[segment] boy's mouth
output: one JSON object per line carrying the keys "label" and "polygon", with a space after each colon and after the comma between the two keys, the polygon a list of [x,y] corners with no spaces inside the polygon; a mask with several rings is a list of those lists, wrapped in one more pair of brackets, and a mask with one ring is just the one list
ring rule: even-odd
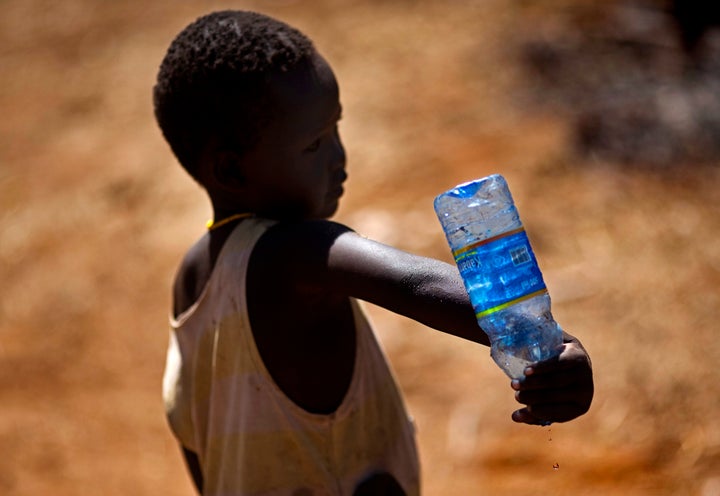
{"label": "boy's mouth", "polygon": [[344,189],[342,185],[342,183],[339,184],[339,185],[333,188],[329,191],[329,196],[333,198],[340,198],[344,193]]}
{"label": "boy's mouth", "polygon": [[343,184],[347,178],[347,173],[343,171],[341,175],[337,178],[337,182],[330,188],[329,192],[329,196],[334,197],[332,198],[337,198],[341,197],[344,193],[344,189]]}

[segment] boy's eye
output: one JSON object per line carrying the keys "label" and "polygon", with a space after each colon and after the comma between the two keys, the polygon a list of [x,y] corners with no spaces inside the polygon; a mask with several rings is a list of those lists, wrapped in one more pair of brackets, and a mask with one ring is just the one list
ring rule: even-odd
{"label": "boy's eye", "polygon": [[304,151],[307,152],[313,152],[318,150],[321,142],[320,138],[319,138],[314,141],[307,147],[306,147]]}

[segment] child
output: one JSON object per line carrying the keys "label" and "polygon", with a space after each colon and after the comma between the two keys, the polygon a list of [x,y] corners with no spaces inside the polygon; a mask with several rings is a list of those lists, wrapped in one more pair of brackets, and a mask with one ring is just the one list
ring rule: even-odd
{"label": "child", "polygon": [[[154,92],[155,113],[160,127],[181,165],[207,190],[215,216],[206,234],[190,249],[181,264],[174,284],[172,329],[163,387],[167,414],[199,491],[207,495],[284,495],[419,494],[419,466],[412,425],[391,372],[356,299],[374,303],[439,330],[486,345],[488,340],[478,327],[457,269],[450,264],[406,253],[364,238],[345,226],[327,220],[336,211],[346,177],[346,156],[336,127],[341,115],[338,87],[331,68],[303,34],[281,22],[256,13],[225,10],[202,17],[184,29],[172,43],[161,66]],[[527,367],[523,381],[511,381],[517,400],[526,406],[513,413],[513,420],[530,424],[567,421],[588,411],[594,389],[589,358],[577,339],[567,335],[559,358]]]}

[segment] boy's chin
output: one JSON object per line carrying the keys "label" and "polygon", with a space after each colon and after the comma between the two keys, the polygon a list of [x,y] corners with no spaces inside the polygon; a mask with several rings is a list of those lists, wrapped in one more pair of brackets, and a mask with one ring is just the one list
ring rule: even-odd
{"label": "boy's chin", "polygon": [[331,217],[336,213],[339,208],[339,198],[338,198],[329,203],[326,209],[326,210],[319,218],[323,219],[327,219]]}

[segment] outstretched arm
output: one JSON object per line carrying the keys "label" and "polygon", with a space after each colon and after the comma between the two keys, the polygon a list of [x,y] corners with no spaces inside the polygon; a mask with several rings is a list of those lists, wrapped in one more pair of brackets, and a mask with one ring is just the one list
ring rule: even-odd
{"label": "outstretched arm", "polygon": [[[311,293],[327,291],[333,294],[342,294],[364,300],[415,320],[440,331],[485,345],[489,344],[486,334],[479,328],[468,296],[456,266],[441,261],[411,254],[365,238],[342,225],[325,221],[317,221],[278,226],[265,235],[262,244],[278,252],[269,256],[282,262],[274,268],[298,284],[298,291]],[[586,412],[589,408],[593,394],[592,368],[588,355],[579,340],[565,333],[563,351],[556,358],[533,364],[527,368],[523,379],[511,383],[518,401],[526,406],[513,414],[514,421],[532,424],[543,424],[568,421]],[[292,247],[292,257],[287,257],[288,247]]]}
{"label": "outstretched arm", "polygon": [[343,225],[326,221],[303,222],[278,224],[263,235],[255,249],[263,252],[259,259],[266,260],[265,265],[272,265],[270,276],[276,280],[293,281],[295,294],[318,294],[345,295],[369,302],[413,319],[437,330],[479,343],[489,345],[487,337],[478,326],[468,296],[456,267],[445,262],[408,253],[363,237]]}
{"label": "outstretched arm", "polygon": [[[328,262],[333,278],[336,271],[339,280],[351,285],[345,289],[356,296],[412,318],[438,330],[488,345],[487,336],[479,328],[459,273],[455,266],[431,259],[415,256],[360,237],[354,234],[340,236],[330,251]],[[593,383],[591,362],[585,349],[575,337],[565,333],[562,352],[555,358],[528,367],[522,380],[513,380],[510,385],[515,391],[516,400],[526,406],[513,413],[513,421],[539,425],[568,421],[588,412],[593,396]]]}
{"label": "outstretched arm", "polygon": [[338,237],[330,250],[327,264],[328,270],[327,277],[330,285],[352,296],[373,303],[422,323],[434,329],[484,345],[490,345],[487,336],[478,326],[471,303],[456,266],[437,260],[412,254],[362,237],[354,233],[347,233]]}

